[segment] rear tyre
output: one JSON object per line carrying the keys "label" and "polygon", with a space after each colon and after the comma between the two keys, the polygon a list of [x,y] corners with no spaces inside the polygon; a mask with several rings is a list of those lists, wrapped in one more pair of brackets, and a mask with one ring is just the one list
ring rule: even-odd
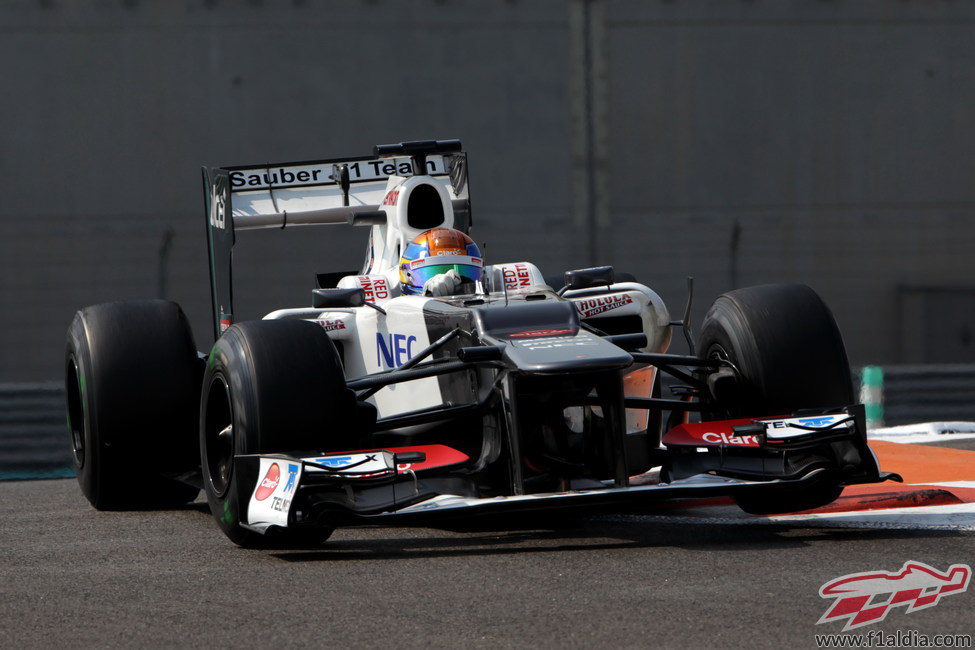
{"label": "rear tyre", "polygon": [[69,437],[75,469],[83,494],[96,509],[107,509],[174,506],[194,500],[200,489],[169,478],[194,469],[198,460],[195,431],[202,369],[187,319],[177,304],[161,300],[146,300],[109,303],[92,306],[78,311],[68,331],[65,361],[65,380]]}
{"label": "rear tyre", "polygon": [[222,531],[235,543],[242,546],[299,545],[322,543],[331,533],[330,529],[300,530],[286,529],[263,535],[245,528],[248,502],[257,482],[257,463],[247,470],[233,461],[234,455],[302,451],[313,454],[332,449],[348,449],[357,440],[359,428],[355,395],[346,385],[342,365],[335,347],[325,331],[311,322],[295,320],[248,321],[234,325],[221,336],[210,353],[204,378],[199,423],[203,481],[210,509]]}
{"label": "rear tyre", "polygon": [[[717,396],[718,410],[704,415],[708,419],[789,414],[801,408],[824,408],[845,406],[855,403],[849,364],[841,335],[831,312],[816,292],[807,286],[796,284],[774,284],[746,288],[722,294],[710,308],[703,322],[698,347],[699,354],[708,358],[724,358],[738,369],[738,379],[733,389]],[[734,498],[745,512],[760,514],[797,511],[822,506],[836,499],[842,489],[833,482],[825,481],[805,490],[752,490]]]}

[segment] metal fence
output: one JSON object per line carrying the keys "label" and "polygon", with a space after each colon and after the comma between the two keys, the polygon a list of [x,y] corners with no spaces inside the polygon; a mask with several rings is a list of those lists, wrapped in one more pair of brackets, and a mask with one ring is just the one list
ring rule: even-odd
{"label": "metal fence", "polygon": [[40,476],[70,475],[71,460],[66,429],[65,401],[63,385],[58,382],[0,384],[0,478],[22,478]]}
{"label": "metal fence", "polygon": [[883,411],[883,424],[891,426],[933,421],[975,421],[975,365],[912,365],[883,367],[882,399]]}
{"label": "metal fence", "polygon": [[[58,382],[0,384],[0,478],[21,478],[71,475],[71,461],[66,430],[63,386]],[[890,366],[882,368],[881,394],[884,425],[891,426],[932,421],[975,421],[975,365],[917,365],[913,366]]]}

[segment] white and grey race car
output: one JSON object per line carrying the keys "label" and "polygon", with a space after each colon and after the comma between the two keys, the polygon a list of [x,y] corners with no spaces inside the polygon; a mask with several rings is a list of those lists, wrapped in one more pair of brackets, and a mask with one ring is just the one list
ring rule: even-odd
{"label": "white and grey race car", "polygon": [[[835,500],[843,486],[899,478],[881,472],[866,443],[863,408],[855,403],[844,345],[832,314],[816,293],[804,285],[767,285],[727,292],[712,303],[695,344],[687,318],[675,322],[656,292],[607,266],[569,271],[552,281],[529,261],[492,264],[470,294],[437,298],[399,294],[399,261],[406,244],[430,228],[472,229],[466,156],[458,140],[377,145],[373,156],[243,167],[203,168],[215,342],[208,354],[198,353],[187,321],[177,304],[161,300],[129,301],[90,306],[78,312],[69,330],[66,357],[68,423],[79,483],[96,509],[184,504],[203,490],[220,528],[238,545],[321,540],[339,525],[412,523],[432,518],[520,509],[569,508],[628,509],[661,499],[730,495],[748,513],[774,513],[814,508]],[[277,309],[260,320],[238,322],[234,319],[231,253],[238,230],[328,224],[369,228],[367,256],[360,272],[321,273],[309,306]],[[667,354],[674,329],[686,335],[691,355]],[[663,396],[662,373],[677,379]]]}

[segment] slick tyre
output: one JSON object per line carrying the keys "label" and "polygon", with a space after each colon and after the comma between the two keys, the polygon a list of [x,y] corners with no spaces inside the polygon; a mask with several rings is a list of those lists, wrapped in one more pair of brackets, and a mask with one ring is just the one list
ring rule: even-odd
{"label": "slick tyre", "polygon": [[707,358],[724,358],[733,363],[740,373],[737,389],[720,404],[723,415],[783,415],[802,408],[836,407],[854,404],[854,397],[849,364],[841,335],[831,312],[819,296],[808,286],[796,284],[776,284],[744,288],[721,295],[708,311],[702,324],[697,352]]}
{"label": "slick tyre", "polygon": [[736,504],[745,512],[756,515],[769,515],[803,511],[828,505],[837,499],[842,491],[842,487],[828,480],[824,480],[820,482],[801,489],[795,488],[772,490],[761,489],[741,493],[732,497]]}
{"label": "slick tyre", "polygon": [[[751,287],[729,292],[720,296],[705,315],[699,339],[698,353],[707,358],[721,358],[731,362],[739,372],[733,388],[717,396],[718,412],[704,414],[706,419],[789,414],[798,409],[848,406],[855,402],[849,365],[842,337],[830,310],[816,292],[807,286],[798,284],[776,284]],[[827,480],[802,491],[750,491],[734,498],[744,511],[756,514],[767,514],[814,508],[833,502],[842,489]]]}
{"label": "slick tyre", "polygon": [[211,511],[222,531],[235,543],[242,546],[300,545],[324,542],[332,531],[327,529],[303,530],[282,529],[265,536],[245,528],[248,503],[259,479],[257,463],[234,463],[234,455],[302,451],[313,454],[332,449],[348,448],[358,431],[356,396],[346,385],[342,366],[337,350],[325,331],[313,323],[297,320],[246,321],[232,326],[216,342],[207,360],[199,417],[200,447],[204,488]]}
{"label": "slick tyre", "polygon": [[113,302],[87,307],[76,313],[68,331],[65,359],[65,380],[68,429],[74,466],[82,492],[96,509],[109,509],[174,506],[194,500],[200,489],[170,478],[194,469],[199,461],[196,437],[199,390],[202,368],[187,319],[177,304],[161,300]]}

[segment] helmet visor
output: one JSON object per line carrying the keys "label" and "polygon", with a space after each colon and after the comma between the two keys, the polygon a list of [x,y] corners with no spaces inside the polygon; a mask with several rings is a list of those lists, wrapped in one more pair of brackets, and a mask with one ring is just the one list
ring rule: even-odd
{"label": "helmet visor", "polygon": [[468,264],[431,264],[433,265],[421,266],[409,270],[408,275],[411,285],[420,289],[429,279],[448,272],[452,270],[465,282],[476,282],[481,279],[482,273],[482,267]]}

